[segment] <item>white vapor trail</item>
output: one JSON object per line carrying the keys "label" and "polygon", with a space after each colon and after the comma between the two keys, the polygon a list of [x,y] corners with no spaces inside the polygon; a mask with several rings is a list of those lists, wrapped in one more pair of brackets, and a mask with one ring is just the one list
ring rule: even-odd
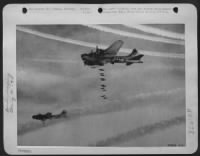
{"label": "white vapor trail", "polygon": [[39,58],[41,59],[36,58],[38,59],[26,59],[26,60],[30,61],[34,61],[38,62],[36,61],[41,62],[45,62],[58,63],[70,63],[71,64],[72,63],[77,64],[78,63],[77,60],[62,60],[58,59],[60,60],[56,59],[48,59],[50,58],[46,59],[42,58],[43,59]]}
{"label": "white vapor trail", "polygon": [[177,125],[184,124],[185,122],[185,116],[179,116],[172,118],[168,120],[162,120],[159,122],[154,123],[139,127],[135,129],[130,130],[126,132],[121,133],[107,138],[103,140],[100,140],[95,143],[89,144],[89,146],[111,146],[119,144],[134,139],[141,137],[145,135],[154,133],[158,131],[162,131],[163,130]]}
{"label": "white vapor trail", "polygon": [[160,29],[158,28],[154,28],[149,26],[139,25],[124,24],[124,26],[131,28],[134,28],[140,30],[144,32],[151,33],[156,35],[160,35],[160,36],[172,38],[180,40],[185,40],[185,38],[184,34],[173,32],[165,30]]}
{"label": "white vapor trail", "polygon": [[176,89],[166,90],[161,90],[153,92],[143,93],[138,94],[134,96],[127,97],[127,99],[140,98],[147,98],[152,96],[156,96],[167,95],[174,94],[178,92],[184,91],[186,89],[184,88],[174,88]]}
{"label": "white vapor trail", "polygon": [[103,26],[97,25],[85,25],[85,26],[98,30],[111,33],[119,35],[128,37],[137,38],[145,40],[148,40],[156,42],[162,42],[172,44],[183,45],[185,44],[184,41],[180,40],[167,39],[167,38],[152,36],[146,35],[130,32],[119,30]]}
{"label": "white vapor trail", "polygon": [[[96,47],[96,44],[78,40],[74,40],[69,38],[65,38],[49,34],[41,32],[27,28],[21,27],[17,27],[17,30],[23,32],[30,34],[31,34],[44,38],[58,41],[62,42],[69,43],[76,45],[87,47],[94,48]],[[165,57],[168,58],[177,58],[184,59],[184,54],[171,54],[167,53],[167,54],[163,52],[155,52],[151,51],[139,50],[142,54],[149,56]],[[133,50],[132,49],[122,48],[121,47],[120,52],[125,53],[129,53]],[[103,49],[108,47],[108,45],[104,45],[102,44],[100,45],[98,44],[100,48],[104,48]]]}

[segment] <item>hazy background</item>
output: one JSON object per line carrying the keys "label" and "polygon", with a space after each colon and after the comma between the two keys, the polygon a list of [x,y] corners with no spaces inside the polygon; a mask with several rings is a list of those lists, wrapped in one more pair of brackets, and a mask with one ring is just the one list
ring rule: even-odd
{"label": "hazy background", "polygon": [[[144,64],[134,64],[130,66],[123,64],[108,64],[103,67],[105,75],[106,81],[101,82],[98,68],[94,69],[84,65],[79,55],[90,52],[92,48],[85,47],[44,38],[35,35],[17,31],[17,87],[18,139],[18,145],[29,145],[44,146],[48,145],[61,146],[166,146],[170,144],[185,145],[185,60],[178,58],[170,58],[147,56],[146,54],[142,59]],[[109,45],[119,39],[124,41],[123,48],[153,51],[174,54],[185,54],[184,45],[171,44],[127,37],[101,31],[97,30],[81,25],[24,25],[19,27],[21,27],[61,37],[98,44],[102,44]],[[55,114],[64,109],[68,110],[70,118],[65,120],[48,121],[45,127],[38,121],[32,120],[32,115],[40,113],[45,113],[49,111]],[[160,29],[184,34],[184,25],[178,24],[154,24],[149,26]],[[152,36],[159,36],[150,33],[146,33],[139,30],[121,25],[101,25],[114,29],[137,33]],[[103,93],[100,87],[102,83],[106,86],[107,91]],[[102,99],[101,95],[105,95],[109,98],[106,100]],[[119,55],[126,55],[119,52]]]}

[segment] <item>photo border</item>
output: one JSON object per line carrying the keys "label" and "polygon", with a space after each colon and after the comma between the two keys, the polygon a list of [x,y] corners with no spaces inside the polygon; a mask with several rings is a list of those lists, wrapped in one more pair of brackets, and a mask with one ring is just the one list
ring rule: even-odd
{"label": "photo border", "polygon": [[[188,34],[185,41],[189,41],[189,39],[196,40],[197,38],[197,36],[196,37],[195,33],[197,34],[197,12],[194,6],[195,5],[185,4],[184,4],[180,6],[183,7],[188,7],[193,11],[190,11],[188,17],[195,17],[196,21],[192,21],[192,22],[189,27],[192,27],[194,32],[192,32],[193,34]],[[187,55],[186,58],[186,66],[187,64],[189,65],[191,61],[195,61],[194,57],[198,58],[197,57],[197,53],[193,54],[195,53],[193,52],[192,57],[188,56],[187,51],[193,51],[198,52],[197,51],[197,40],[195,43],[195,41],[191,43],[186,43],[187,46],[188,44],[190,45],[186,47],[186,51],[185,54]],[[192,88],[194,89],[190,96],[191,96],[194,98],[194,102],[193,100],[192,103],[196,103],[197,92],[196,88],[193,83],[196,81],[197,75],[197,67],[196,69],[197,62],[194,62],[193,68],[191,68],[195,70],[188,74],[186,74],[186,77],[191,74],[196,76],[192,77],[194,78],[189,87],[192,86],[193,86]],[[4,40],[3,45],[6,47],[7,44],[5,42],[8,38],[10,39],[11,35],[13,38],[13,27],[7,27],[6,30],[4,28]],[[9,152],[11,153],[13,152],[19,154],[23,154],[24,150],[23,152],[24,147],[24,145],[22,149],[20,146],[20,150],[16,150],[16,147],[14,147],[11,145],[12,146],[11,151],[8,152],[6,143],[4,146],[5,150],[8,154]],[[4,71],[7,70],[6,68],[7,58],[6,56],[5,58],[5,49],[3,49],[3,59]],[[90,153],[91,152],[96,154],[98,150],[106,150],[102,147],[94,147],[99,149],[91,149]],[[9,7],[7,7],[12,5],[6,5],[8,6],[4,7],[3,14],[4,18],[7,14],[6,10],[7,12],[9,9]],[[153,148],[152,154],[156,151],[154,150],[159,150],[160,153],[164,152],[165,154],[164,150],[159,147],[159,149],[157,149]],[[13,71],[17,68],[16,67],[12,66],[15,67],[10,72],[14,75],[16,76],[16,71]],[[20,7],[26,6],[28,4],[17,4],[17,8]],[[8,36],[6,33],[9,29],[10,31],[12,28],[12,34]],[[134,154],[133,150],[127,153],[124,150],[123,154]],[[122,152],[121,149],[113,149],[116,150],[116,154],[118,154]],[[75,146],[76,149],[69,150],[70,153],[71,151],[74,154],[80,154],[83,152],[79,153],[74,153],[73,152],[73,150],[78,150],[77,149]],[[106,154],[113,153],[113,151],[111,150],[109,150],[105,149],[107,150]],[[8,78],[5,78],[5,74],[6,75],[4,72],[4,88],[5,86],[5,80]],[[58,149],[54,149],[56,151],[60,150],[63,151],[63,149],[59,149],[57,148],[59,147],[54,147]],[[194,110],[191,110],[195,112],[193,112],[193,114],[199,113]],[[33,149],[35,150],[35,148],[39,148],[35,146],[30,148],[34,148]],[[195,130],[199,129],[198,128],[197,125],[194,126],[196,126]],[[192,119],[192,121],[196,122],[195,119]],[[16,108],[14,108],[14,112],[16,112]],[[28,149],[31,147],[27,147],[25,151]],[[175,5],[173,4],[165,4],[168,5]],[[192,152],[193,152],[197,151],[193,149]],[[13,60],[14,63],[15,61],[15,65],[16,65],[16,61]],[[7,140],[4,140],[4,144],[6,141]],[[13,44],[14,42],[10,44],[14,45]],[[5,128],[6,125],[4,125],[4,128]],[[81,150],[82,150],[82,146],[80,149]],[[83,147],[84,148],[83,150],[87,147]],[[195,118],[197,117],[195,114],[195,117]],[[4,123],[8,124],[6,122],[3,123],[6,124]],[[136,153],[138,152],[136,149]],[[29,154],[27,153],[25,152],[25,154]],[[34,153],[29,153],[31,154],[35,153],[33,152]],[[7,24],[5,23],[4,23],[2,24]],[[192,90],[191,88],[190,92]],[[4,121],[5,121],[5,117],[6,118],[5,116]],[[4,134],[7,132],[3,131],[5,132]],[[14,134],[13,138],[15,136]],[[52,147],[53,146],[49,147],[52,148]],[[104,148],[109,148],[107,147],[106,147]],[[177,152],[175,151],[174,151],[175,153]],[[55,153],[53,154],[58,154],[56,153]],[[105,154],[103,153],[102,153],[100,154]],[[15,3],[14,5],[16,6]],[[99,6],[98,4],[97,7]],[[186,32],[187,34],[187,29]],[[182,149],[181,147],[180,150]],[[17,11],[16,9],[15,11]],[[193,27],[192,25],[193,23]],[[188,100],[190,100],[189,98]],[[42,148],[44,148],[43,146]],[[49,148],[48,146],[47,148]],[[66,148],[65,146],[64,148]],[[92,148],[94,148],[93,146]],[[133,148],[135,148],[134,146]],[[144,150],[143,148],[142,150]],[[45,154],[47,154],[46,152]],[[144,152],[143,154],[145,154]],[[179,4],[178,5],[179,7]],[[190,48],[187,48],[188,47]],[[187,102],[187,99],[186,100]],[[187,116],[188,118],[188,115]],[[188,129],[188,126],[187,127]],[[46,147],[45,148],[46,150]]]}

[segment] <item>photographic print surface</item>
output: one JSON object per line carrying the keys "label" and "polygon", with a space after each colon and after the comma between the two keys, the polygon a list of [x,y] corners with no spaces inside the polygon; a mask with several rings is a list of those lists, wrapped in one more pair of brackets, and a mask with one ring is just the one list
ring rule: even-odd
{"label": "photographic print surface", "polygon": [[101,146],[105,147],[109,146],[122,147],[152,147],[185,146],[186,142],[186,133],[185,114],[186,110],[185,97],[185,33],[184,24],[143,24],[139,25],[119,24],[100,24],[98,25],[17,25],[16,30],[17,86],[17,135],[18,145],[23,146]]}

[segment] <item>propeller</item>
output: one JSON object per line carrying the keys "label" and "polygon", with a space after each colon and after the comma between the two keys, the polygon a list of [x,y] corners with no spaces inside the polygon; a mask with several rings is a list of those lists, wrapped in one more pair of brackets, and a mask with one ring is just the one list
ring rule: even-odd
{"label": "propeller", "polygon": [[96,51],[98,54],[98,50],[99,50],[97,45],[96,47]]}

